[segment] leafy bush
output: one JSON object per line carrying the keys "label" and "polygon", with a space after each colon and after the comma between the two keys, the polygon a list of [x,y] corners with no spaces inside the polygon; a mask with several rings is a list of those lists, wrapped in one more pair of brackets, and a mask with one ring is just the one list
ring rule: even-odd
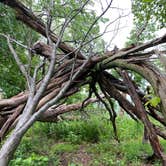
{"label": "leafy bush", "polygon": [[95,142],[99,142],[102,139],[106,138],[110,138],[113,134],[111,125],[104,120],[102,121],[93,117],[93,118],[87,120],[73,121],[65,121],[55,124],[51,124],[48,129],[47,126],[44,130],[43,128],[44,132],[46,130],[48,131],[45,133],[49,134],[49,136],[53,137],[57,140],[70,141],[68,142],[75,143],[79,143],[83,141],[95,143]]}
{"label": "leafy bush", "polygon": [[34,153],[32,153],[28,158],[24,159],[25,158],[20,158],[20,157],[16,159],[11,161],[10,164],[10,166],[25,166],[23,165],[28,166],[43,166],[48,165],[49,158],[48,160],[48,158],[44,156],[40,156]]}
{"label": "leafy bush", "polygon": [[[140,123],[136,123],[127,116],[117,118],[117,123],[118,135],[121,142],[119,143],[115,140],[111,124],[106,115],[102,116],[91,114],[91,117],[85,120],[69,121],[63,121],[56,124],[46,123],[36,123],[28,132],[24,138],[15,155],[15,159],[9,164],[13,166],[18,165],[42,165],[52,165],[56,166],[60,165],[62,154],[65,153],[67,157],[68,154],[73,155],[82,152],[82,150],[90,154],[92,162],[94,166],[103,165],[117,165],[121,166],[130,165],[137,166],[142,165],[143,161],[140,159],[152,154],[151,148],[149,144],[142,145],[141,141],[143,132],[143,127]],[[73,163],[76,162],[69,157],[67,160],[69,165],[77,165],[80,163]],[[160,142],[165,146],[165,141]],[[46,153],[46,157],[42,155]],[[160,164],[155,163],[156,166]]]}

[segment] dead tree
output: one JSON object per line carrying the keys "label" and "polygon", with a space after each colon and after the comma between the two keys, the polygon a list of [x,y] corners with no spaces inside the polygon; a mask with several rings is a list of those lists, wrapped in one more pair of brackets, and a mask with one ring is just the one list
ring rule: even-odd
{"label": "dead tree", "polygon": [[[149,120],[149,116],[160,122],[164,126],[166,126],[166,75],[150,62],[152,56],[156,54],[156,50],[152,50],[154,46],[166,43],[166,34],[161,37],[140,45],[126,48],[115,51],[106,52],[106,54],[87,57],[82,54],[79,49],[72,48],[72,47],[61,41],[65,29],[72,20],[65,20],[60,33],[59,36],[55,34],[38,18],[27,8],[20,2],[16,0],[2,0],[1,2],[15,10],[17,19],[22,22],[48,39],[48,44],[42,43],[36,43],[30,50],[35,53],[48,59],[49,63],[48,71],[44,78],[36,84],[35,79],[37,71],[39,70],[41,66],[37,67],[34,73],[33,78],[29,78],[25,68],[21,63],[12,45],[10,36],[2,35],[7,40],[9,48],[22,72],[27,80],[29,89],[9,99],[0,100],[0,136],[2,140],[12,128],[14,128],[12,133],[3,145],[0,151],[0,165],[7,165],[25,132],[27,131],[36,120],[45,121],[52,121],[56,120],[57,115],[76,109],[88,104],[88,102],[95,102],[89,98],[92,96],[92,92],[96,95],[97,99],[103,102],[110,115],[116,133],[115,119],[116,117],[115,111],[111,108],[110,98],[114,98],[125,111],[135,120],[143,123],[147,131],[149,140],[153,149],[154,156],[162,160],[164,166],[165,164],[165,156],[163,152],[157,136],[158,135],[166,139],[166,134],[162,131]],[[150,83],[154,90],[156,95],[160,97],[161,100],[160,107],[155,107],[148,106],[145,109],[144,104],[149,100],[144,98],[145,94],[141,91],[140,87],[133,83],[133,80],[126,74],[130,71],[133,71],[139,74]],[[89,84],[89,96],[87,101],[77,105],[69,106],[60,105],[61,100],[79,91],[81,86],[86,84]],[[63,53],[62,62],[58,64],[55,69],[57,50],[60,49]],[[117,69],[121,75],[117,78],[107,71],[108,70]],[[105,97],[104,100],[100,95],[96,85],[99,85],[99,88]],[[77,15],[80,11],[85,5],[88,1],[86,1],[75,14]],[[126,99],[123,94],[127,94],[131,97],[132,101]],[[145,50],[152,47],[151,51]],[[126,72],[121,72],[122,70]]]}

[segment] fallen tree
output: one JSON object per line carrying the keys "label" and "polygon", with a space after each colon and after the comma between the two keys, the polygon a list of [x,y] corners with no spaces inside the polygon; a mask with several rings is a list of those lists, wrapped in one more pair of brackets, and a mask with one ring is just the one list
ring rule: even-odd
{"label": "fallen tree", "polygon": [[[45,121],[56,121],[58,115],[67,112],[84,107],[86,105],[92,102],[101,101],[108,111],[116,134],[116,125],[115,121],[116,117],[116,113],[112,105],[112,98],[116,100],[123,109],[136,121],[140,120],[143,124],[147,132],[148,138],[154,151],[154,156],[162,160],[164,166],[166,163],[166,159],[159,141],[157,135],[166,138],[165,133],[156,126],[149,120],[149,116],[160,122],[164,127],[166,124],[166,76],[158,67],[152,64],[150,60],[159,53],[163,51],[153,49],[153,47],[161,44],[166,43],[166,34],[161,37],[139,45],[134,45],[118,50],[114,50],[106,52],[102,55],[99,55],[87,57],[81,53],[79,49],[75,49],[62,42],[61,41],[65,27],[69,24],[71,20],[65,22],[58,36],[48,29],[43,22],[36,17],[33,13],[20,2],[16,0],[12,1],[8,0],[2,0],[1,2],[15,10],[17,19],[33,29],[42,35],[48,38],[49,43],[47,44],[39,42],[34,44],[30,51],[35,54],[42,56],[48,59],[49,63],[48,71],[44,78],[37,83],[33,79],[31,80],[27,74],[25,68],[21,65],[16,52],[13,47],[9,36],[1,35],[6,38],[9,48],[16,60],[22,72],[25,76],[29,85],[29,89],[9,99],[0,100],[0,128],[1,126],[0,135],[1,139],[4,139],[7,133],[15,126],[12,133],[3,145],[0,152],[0,161],[1,165],[7,165],[13,154],[20,142],[22,137],[29,128],[36,120]],[[127,74],[133,71],[141,75],[144,79],[148,81],[155,91],[155,95],[159,97],[161,101],[156,108],[149,104],[145,104],[151,99],[145,98],[146,93],[142,91],[141,87],[135,83]],[[60,102],[67,97],[79,91],[81,86],[85,85],[89,83],[89,96],[82,103],[68,106],[65,106]],[[56,61],[56,55],[59,48],[63,54],[62,60],[57,66]],[[116,77],[108,70],[114,70],[120,75]],[[127,94],[131,97],[131,101],[126,99],[123,94]],[[97,99],[91,99],[93,93]],[[100,92],[102,92],[104,96],[101,97]],[[150,52],[148,48],[152,48]],[[40,65],[36,70],[36,72],[40,67]],[[81,8],[83,8],[86,3],[85,3]]]}

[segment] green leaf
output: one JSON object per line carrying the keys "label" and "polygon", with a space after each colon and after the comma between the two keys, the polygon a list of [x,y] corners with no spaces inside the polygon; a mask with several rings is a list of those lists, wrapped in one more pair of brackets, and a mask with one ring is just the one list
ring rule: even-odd
{"label": "green leaf", "polygon": [[143,0],[143,2],[144,2],[147,3],[145,2],[149,3],[153,1],[154,0]]}
{"label": "green leaf", "polygon": [[149,104],[154,107],[158,107],[157,106],[161,101],[162,100],[158,97],[156,96],[154,97],[147,102],[146,101],[145,106],[147,106]]}

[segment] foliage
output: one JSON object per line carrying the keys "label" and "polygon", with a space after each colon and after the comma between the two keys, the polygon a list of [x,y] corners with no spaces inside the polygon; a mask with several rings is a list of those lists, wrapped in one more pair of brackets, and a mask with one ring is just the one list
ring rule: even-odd
{"label": "foliage", "polygon": [[[25,89],[26,85],[24,78],[20,72],[18,67],[15,61],[8,48],[7,42],[5,38],[1,36],[0,39],[0,87],[3,91],[5,95],[5,97],[9,97],[12,96],[22,90]],[[22,43],[20,44],[23,44],[28,45],[29,41],[33,42],[36,41],[38,37],[37,33],[28,28],[24,25],[16,20],[14,12],[12,10],[5,6],[0,3],[0,16],[1,14],[0,21],[0,33],[3,34],[10,35],[11,38],[16,39]],[[27,58],[26,58],[24,49],[23,49],[19,47],[14,43],[13,42],[14,47],[17,51],[20,57],[23,61],[25,63],[27,63]],[[32,63],[36,64],[36,58],[35,57]],[[29,36],[29,38],[26,37]]]}
{"label": "foliage", "polygon": [[51,148],[52,150],[50,151],[54,154],[60,154],[65,152],[69,152],[68,153],[76,151],[78,149],[78,145],[76,145],[69,143],[58,143],[60,144],[56,144]]}
{"label": "foliage", "polygon": [[137,139],[137,141],[132,140],[132,141],[126,143],[122,146],[122,150],[124,153],[126,160],[130,161],[133,160],[138,160],[144,157],[146,157],[146,155],[151,153],[152,150],[150,146],[148,145],[150,144],[140,144],[140,143]]}
{"label": "foliage", "polygon": [[36,124],[37,128],[37,130],[41,130],[41,132],[45,132],[42,134],[47,134],[48,136],[52,135],[57,140],[61,140],[73,143],[78,143],[86,141],[87,142],[97,142],[101,140],[99,139],[103,139],[103,137],[107,138],[113,136],[112,129],[111,125],[107,125],[108,122],[105,120],[100,121],[94,117],[89,119],[80,121],[64,121],[60,122],[55,125],[56,124],[47,123],[49,124]]}
{"label": "foliage", "polygon": [[15,165],[20,166],[24,165],[29,166],[44,166],[48,164],[48,160],[50,160],[46,157],[37,155],[34,153],[32,153],[31,156],[30,156],[27,158],[26,159],[18,158],[15,160],[10,162],[12,163],[10,165],[12,166],[17,166]]}
{"label": "foliage", "polygon": [[[4,93],[7,98],[12,96],[16,94],[22,90],[26,89],[26,84],[24,78],[20,72],[18,67],[15,62],[15,61],[8,48],[7,42],[6,42],[5,38],[1,36],[0,39],[0,51],[1,49],[0,58],[0,87]],[[15,16],[15,13],[9,8],[0,3],[0,33],[9,34],[11,38],[15,39],[21,43],[25,45],[30,46],[35,42],[42,38],[38,34],[23,24],[18,21]],[[90,1],[87,7],[80,12],[73,20],[71,24],[66,29],[63,40],[67,42],[75,47],[79,46],[86,33],[94,21],[97,17],[93,9],[89,9],[94,5],[92,1]],[[55,33],[58,34],[62,23],[66,17],[69,19],[76,13],[79,7],[85,3],[85,0],[80,2],[71,0],[63,2],[59,0],[58,1],[54,1],[54,5],[51,11],[53,21],[52,25],[52,29],[56,29]],[[23,3],[29,8],[35,11],[39,11],[36,14],[46,23],[45,13],[49,6],[49,0],[42,0],[34,2],[30,0],[24,0]],[[88,55],[90,49],[94,48],[98,49],[93,51],[98,52],[103,50],[103,41],[101,38],[100,40],[96,39],[86,46],[82,47],[82,51],[87,55]],[[15,48],[23,63],[23,64],[27,65],[29,62],[26,56],[26,51],[22,48],[13,43],[14,47]],[[92,38],[98,36],[99,32],[99,26],[98,22],[93,27],[87,36],[84,42],[88,41]],[[38,57],[32,57],[32,68],[31,73],[33,70],[35,65],[40,61]],[[109,20],[102,18],[99,21],[105,23]]]}
{"label": "foliage", "polygon": [[143,132],[143,127],[141,123],[135,122],[134,120],[128,119],[130,117],[124,117],[126,118],[122,117],[123,118],[119,117],[117,119],[117,123],[118,133],[120,140],[123,140],[121,141],[128,139],[128,140],[137,139],[140,134],[141,136],[142,130]]}
{"label": "foliage", "polygon": [[134,26],[131,32],[130,33],[130,38],[129,36],[127,43],[126,41],[126,45],[129,45],[133,43],[138,44],[147,40],[149,40],[155,37],[155,32],[161,29],[166,27],[166,5],[165,0],[133,0],[132,3],[132,12],[134,16]]}
{"label": "foliage", "polygon": [[[91,0],[88,3],[81,11],[76,17],[74,17],[71,23],[66,29],[63,36],[63,40],[76,48],[81,45],[82,45],[82,49],[80,50],[85,53],[84,54],[88,56],[89,50],[96,52],[103,51],[104,46],[104,42],[100,37],[100,40],[96,39],[92,41],[90,39],[94,38],[99,35],[100,30],[99,26],[99,22],[101,22],[105,24],[108,20],[107,18],[102,17],[98,22],[94,24],[91,30],[89,31],[89,29],[94,22],[97,18],[95,11],[93,10],[94,2]],[[64,1],[56,0],[58,1],[54,1],[53,8],[52,6],[51,13],[53,22],[52,23],[52,29],[56,29],[55,33],[58,34],[63,23],[65,19],[69,19],[73,17],[78,11],[78,10],[86,1],[87,0],[80,1],[76,1],[72,0]],[[33,8],[39,10],[37,11],[41,11],[40,14],[41,16],[45,14],[43,13],[48,10],[50,2],[49,0],[41,0],[34,4]],[[90,40],[91,42],[86,45],[83,45]],[[86,33],[87,34],[86,38],[85,37]],[[42,19],[44,19],[45,20],[43,16]]]}
{"label": "foliage", "polygon": [[130,36],[129,36],[127,41],[126,41],[125,45],[128,46],[134,43],[134,44],[138,45],[144,42],[145,41],[149,40],[155,37],[155,33],[153,33],[157,30],[156,29],[154,25],[156,24],[148,23],[146,24],[148,25],[145,25],[146,23],[142,21],[134,20],[134,24],[133,28],[130,33]]}
{"label": "foliage", "polygon": [[[139,45],[142,43],[155,37],[157,31],[165,27],[166,23],[166,16],[165,18],[166,12],[166,5],[165,0],[133,0],[132,3],[132,12],[134,16],[134,20],[133,25],[134,25],[127,40],[125,44],[126,46],[133,45],[131,44]],[[149,83],[143,78],[138,74],[132,71],[130,72],[132,78],[136,84],[138,86],[146,92],[147,84],[149,87]],[[150,104],[151,106],[156,107],[160,102],[160,98],[156,96],[157,95],[153,93],[150,97],[151,99],[144,105],[146,105]],[[153,60],[153,63],[161,68],[161,62],[159,65],[159,62],[157,58]]]}
{"label": "foliage", "polygon": [[132,6],[135,19],[138,19],[138,22],[142,22],[147,21],[151,23],[151,25],[154,24],[158,27],[156,28],[164,28],[166,25],[166,10],[166,5],[165,0],[133,0]]}
{"label": "foliage", "polygon": [[[108,114],[97,115],[91,114],[91,118],[86,121],[79,120],[75,121],[64,121],[56,124],[44,123],[38,123],[33,126],[24,138],[15,155],[15,159],[9,164],[14,165],[21,165],[25,164],[28,165],[28,161],[33,165],[34,161],[36,165],[40,164],[47,165],[51,164],[56,166],[61,164],[61,160],[68,160],[68,165],[82,165],[82,163],[78,163],[73,159],[76,159],[76,154],[81,154],[80,149],[88,154],[91,158],[90,162],[92,166],[105,165],[119,165],[124,166],[129,164],[135,166],[144,165],[145,161],[144,158],[145,158],[152,154],[152,150],[149,144],[142,144],[141,141],[143,132],[143,128],[141,124],[136,122],[132,120],[126,115],[117,119],[118,133],[120,140],[119,144],[113,137],[112,127],[110,123],[107,119],[108,118]],[[97,142],[94,142],[91,137],[90,133],[91,131],[95,138],[96,136],[100,138]],[[95,133],[93,130],[93,126],[96,126]],[[100,132],[96,134],[96,130],[100,130]],[[155,165],[161,165],[157,161]],[[161,144],[165,145],[164,140]],[[61,158],[62,156],[67,158]]]}
{"label": "foliage", "polygon": [[[146,107],[149,103],[152,107],[157,107],[158,105],[161,101],[161,99],[159,97],[156,96],[152,97],[149,101],[148,100],[145,104]],[[145,97],[146,97],[146,96],[145,95]]]}

